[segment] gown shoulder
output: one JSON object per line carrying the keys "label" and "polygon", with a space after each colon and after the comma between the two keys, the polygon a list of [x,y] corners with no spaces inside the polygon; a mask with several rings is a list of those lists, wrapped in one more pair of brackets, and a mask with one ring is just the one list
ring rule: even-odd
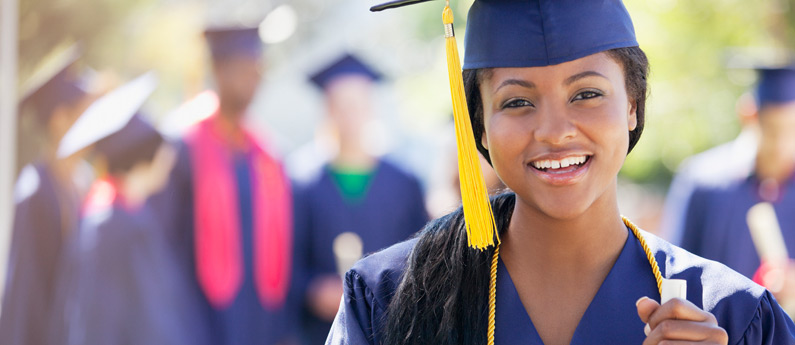
{"label": "gown shoulder", "polygon": [[769,291],[744,276],[721,263],[700,257],[648,233],[643,233],[658,262],[663,276],[670,279],[687,279],[687,299],[699,307],[715,316],[719,325],[727,331],[731,344],[795,344],[795,326]]}

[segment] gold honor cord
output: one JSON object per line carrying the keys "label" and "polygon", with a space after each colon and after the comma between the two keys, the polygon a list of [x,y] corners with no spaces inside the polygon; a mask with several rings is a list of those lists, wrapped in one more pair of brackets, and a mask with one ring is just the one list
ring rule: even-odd
{"label": "gold honor cord", "polygon": [[[496,326],[495,317],[496,319],[496,289],[497,271],[499,252],[499,245],[495,249],[492,259],[490,272],[489,301],[489,314],[487,336],[487,341],[488,345],[494,345],[494,334]],[[638,240],[644,251],[652,269],[660,295],[662,295],[662,283],[663,279],[657,262],[653,255],[644,238],[636,226],[627,218],[622,216],[623,222],[632,232]]]}
{"label": "gold honor cord", "polygon": [[458,50],[453,28],[453,13],[447,0],[443,13],[443,20],[445,31],[445,38],[446,52],[456,135],[460,186],[463,210],[469,246],[476,249],[483,250],[495,244],[495,236],[499,244],[499,239],[488,194],[482,172],[466,102]]}

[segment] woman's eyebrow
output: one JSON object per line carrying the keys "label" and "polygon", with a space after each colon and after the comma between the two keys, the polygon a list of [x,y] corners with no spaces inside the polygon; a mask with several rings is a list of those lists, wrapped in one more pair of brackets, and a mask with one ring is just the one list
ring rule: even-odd
{"label": "woman's eyebrow", "polygon": [[531,89],[535,88],[536,87],[534,83],[528,81],[516,79],[509,79],[504,81],[496,88],[495,92],[500,90],[499,89],[505,86],[512,85],[516,85]]}
{"label": "woman's eyebrow", "polygon": [[600,77],[606,79],[608,78],[605,76],[595,71],[585,71],[580,73],[579,73],[572,76],[568,78],[564,81],[565,85],[569,85],[573,83],[578,80],[588,77],[597,76],[595,77]]}

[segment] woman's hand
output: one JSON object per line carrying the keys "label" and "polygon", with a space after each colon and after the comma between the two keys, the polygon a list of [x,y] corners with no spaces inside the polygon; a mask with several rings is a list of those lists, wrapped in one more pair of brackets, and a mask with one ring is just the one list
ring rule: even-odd
{"label": "woman's hand", "polygon": [[700,309],[688,301],[677,298],[673,299],[662,305],[647,297],[643,297],[636,302],[638,314],[643,322],[647,324],[645,330],[647,337],[642,345],[671,344],[715,344],[726,345],[728,341],[728,336],[725,330],[718,326],[717,321],[712,314]]}

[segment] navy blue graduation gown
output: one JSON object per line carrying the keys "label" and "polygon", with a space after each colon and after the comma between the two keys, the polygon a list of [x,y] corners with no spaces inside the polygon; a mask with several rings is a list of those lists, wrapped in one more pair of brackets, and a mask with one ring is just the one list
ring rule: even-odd
{"label": "navy blue graduation gown", "polygon": [[59,304],[64,306],[63,310],[54,316],[53,333],[53,343],[69,345],[114,344],[203,344],[204,339],[196,328],[202,326],[198,321],[194,303],[183,294],[187,284],[187,275],[179,269],[159,227],[146,206],[134,211],[125,209],[117,203],[105,209],[94,212],[81,221],[80,230],[66,248],[59,281]]}
{"label": "navy blue graduation gown", "polygon": [[[336,258],[333,252],[332,243],[337,236],[345,232],[353,232],[361,238],[363,246],[363,254],[371,253],[407,239],[422,228],[428,220],[421,188],[417,179],[384,160],[380,160],[377,165],[366,194],[361,201],[353,203],[345,200],[334,180],[328,166],[322,170],[315,180],[295,190],[295,262],[299,284],[295,284],[299,291],[296,295],[305,296],[307,284],[314,278],[326,274],[337,274]],[[314,316],[304,304],[302,319],[304,327],[302,331],[306,344],[318,344],[323,343],[332,324]]]}
{"label": "navy blue graduation gown", "polygon": [[[752,277],[761,263],[752,240],[746,218],[749,208],[762,201],[758,195],[758,181],[753,176],[723,188],[701,188],[695,191],[691,199],[686,221],[682,247],[705,258],[721,262],[747,277]],[[784,184],[778,201],[773,204],[782,232],[785,244],[791,257],[795,252],[795,183],[791,179]]]}
{"label": "navy blue graduation gown", "polygon": [[43,163],[37,163],[24,168],[17,183],[15,194],[16,201],[12,232],[12,236],[0,323],[0,343],[11,345],[16,344],[35,345],[46,344],[50,317],[55,308],[56,277],[63,244],[67,236],[73,232],[77,225],[79,207],[75,193],[63,188],[56,180],[49,166]]}
{"label": "navy blue graduation gown", "polygon": [[279,310],[267,310],[260,303],[254,284],[253,267],[253,215],[251,187],[251,179],[256,177],[251,173],[251,165],[246,155],[236,155],[234,171],[238,186],[238,194],[241,216],[241,245],[243,258],[244,272],[243,282],[235,299],[227,309],[219,310],[212,307],[201,291],[195,272],[193,194],[190,152],[187,144],[181,143],[178,149],[177,159],[166,188],[149,200],[157,218],[164,226],[179,257],[180,266],[183,271],[191,273],[189,293],[195,296],[201,308],[204,325],[210,343],[222,345],[244,344],[249,345],[261,344],[265,345],[289,343],[294,336],[297,315],[293,312],[291,297]]}
{"label": "navy blue graduation gown", "polygon": [[[795,326],[769,292],[723,265],[697,257],[650,234],[642,232],[660,267],[665,278],[688,280],[688,300],[697,306],[715,315],[719,324],[729,334],[729,344],[795,344]],[[616,262],[584,314],[574,334],[571,344],[639,344],[645,339],[644,324],[638,317],[635,302],[644,295],[659,300],[660,296],[648,261],[637,239],[631,233]],[[361,260],[346,274],[344,298],[326,344],[379,344],[383,337],[380,330],[384,325],[385,311],[398,285],[408,257],[417,240],[410,240]],[[505,266],[500,261],[497,276],[497,288],[495,344],[543,344],[521,302]]]}

